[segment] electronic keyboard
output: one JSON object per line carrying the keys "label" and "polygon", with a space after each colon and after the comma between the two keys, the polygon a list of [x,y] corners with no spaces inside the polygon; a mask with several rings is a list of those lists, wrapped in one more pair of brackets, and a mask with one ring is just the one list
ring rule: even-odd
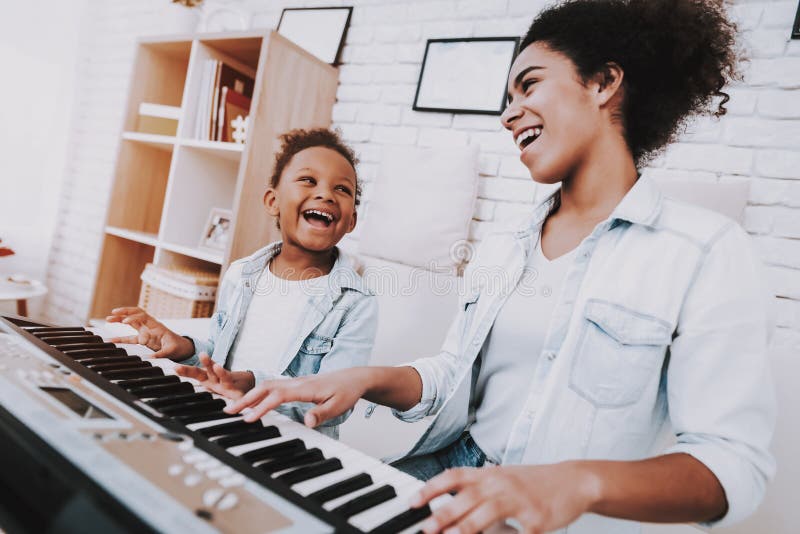
{"label": "electronic keyboard", "polygon": [[54,532],[78,529],[87,532],[281,532],[286,533],[349,532],[399,533],[419,531],[418,524],[450,496],[441,497],[426,507],[409,509],[408,499],[423,483],[373,458],[273,411],[251,424],[221,411],[227,401],[187,378],[177,376],[170,360],[148,358],[144,346],[111,344],[84,327],[47,326],[17,318],[0,318],[0,526],[11,532]]}

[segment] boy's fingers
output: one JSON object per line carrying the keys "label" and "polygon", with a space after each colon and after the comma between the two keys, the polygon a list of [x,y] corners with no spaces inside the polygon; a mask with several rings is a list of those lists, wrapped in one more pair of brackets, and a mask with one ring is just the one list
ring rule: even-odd
{"label": "boy's fingers", "polygon": [[167,350],[163,349],[155,352],[150,355],[151,358],[168,358],[172,355]]}
{"label": "boy's fingers", "polygon": [[175,369],[176,374],[189,378],[200,381],[204,381],[206,373],[202,370],[194,366],[178,365]]}
{"label": "boy's fingers", "polygon": [[107,340],[111,343],[128,344],[138,344],[138,335],[132,335],[132,336],[114,337]]}

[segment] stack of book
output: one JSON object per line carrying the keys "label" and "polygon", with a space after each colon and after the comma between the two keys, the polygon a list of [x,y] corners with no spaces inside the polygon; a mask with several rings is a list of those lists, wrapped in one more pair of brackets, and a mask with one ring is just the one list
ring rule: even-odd
{"label": "stack of book", "polygon": [[197,104],[197,118],[195,130],[195,138],[203,140],[230,142],[234,142],[232,122],[241,117],[240,121],[248,117],[254,86],[254,79],[219,60],[209,59],[204,62],[200,93]]}

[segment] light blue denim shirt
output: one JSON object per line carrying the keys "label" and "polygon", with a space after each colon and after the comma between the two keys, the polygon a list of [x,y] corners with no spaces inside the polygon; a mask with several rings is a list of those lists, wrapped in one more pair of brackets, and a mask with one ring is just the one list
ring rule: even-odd
{"label": "light blue denim shirt", "polygon": [[[292,341],[279,363],[280,374],[274,375],[254,368],[256,384],[268,379],[303,376],[368,364],[377,327],[377,302],[347,258],[340,251],[328,278],[328,284],[320,291],[309,291],[308,300],[292,335]],[[180,363],[187,365],[198,365],[200,352],[208,353],[214,361],[227,367],[231,349],[242,325],[261,273],[273,257],[279,253],[282,243],[275,242],[247,257],[234,261],[226,272],[220,285],[217,308],[211,319],[211,330],[208,340],[192,338],[196,353]],[[281,407],[280,411],[300,421],[310,404],[295,403]],[[338,438],[338,426],[350,413],[323,423],[319,430]]]}
{"label": "light blue denim shirt", "polygon": [[[521,411],[509,436],[503,464],[545,464],[574,459],[636,460],[663,453],[688,453],[706,465],[720,479],[730,508],[718,524],[728,524],[751,514],[761,501],[775,465],[768,448],[773,431],[776,407],[767,358],[767,291],[762,285],[761,267],[746,233],[734,222],[708,210],[666,199],[649,179],[641,177],[609,217],[581,242],[568,272],[529,389],[520,392]],[[459,311],[439,355],[412,362],[424,382],[421,403],[397,417],[412,421],[428,416],[431,424],[408,455],[419,455],[439,449],[457,439],[468,423],[473,365],[505,300],[520,281],[529,251],[554,200],[554,196],[538,207],[524,226],[494,233],[484,240],[467,270]],[[586,514],[561,533],[639,532],[639,523]]]}

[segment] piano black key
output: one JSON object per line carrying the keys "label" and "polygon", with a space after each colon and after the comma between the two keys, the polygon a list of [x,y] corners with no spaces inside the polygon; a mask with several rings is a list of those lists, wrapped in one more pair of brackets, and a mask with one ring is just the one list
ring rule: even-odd
{"label": "piano black key", "polygon": [[432,514],[430,506],[426,505],[418,508],[411,508],[401,513],[369,531],[369,534],[395,534],[407,529],[430,516]]}
{"label": "piano black key", "polygon": [[160,409],[169,406],[204,400],[210,400],[213,398],[210,392],[195,392],[193,391],[189,393],[173,395],[147,401],[146,402],[147,404],[156,409]]}
{"label": "piano black key", "polygon": [[132,370],[147,369],[152,367],[151,362],[146,362],[139,360],[134,361],[113,363],[109,363],[101,361],[95,361],[84,366],[98,373],[102,371],[127,370]]}
{"label": "piano black key", "polygon": [[78,343],[102,343],[103,339],[99,336],[89,335],[91,336],[76,337],[65,336],[45,337],[38,338],[42,341],[52,346],[57,348],[63,345]]}
{"label": "piano black key", "polygon": [[80,337],[91,336],[96,335],[91,332],[84,330],[77,330],[57,329],[44,332],[31,332],[36,337],[42,339],[50,337]]}
{"label": "piano black key", "polygon": [[321,504],[343,496],[363,488],[365,488],[373,484],[373,480],[371,476],[365,473],[362,473],[340,481],[307,495],[307,498]]}
{"label": "piano black key", "polygon": [[331,458],[304,466],[278,476],[276,479],[281,481],[288,485],[296,484],[329,473],[343,469],[341,462],[338,458]]}
{"label": "piano black key", "polygon": [[162,370],[158,367],[151,367],[144,369],[120,370],[101,371],[97,373],[108,380],[126,380],[138,378],[155,377],[163,376],[164,374]]}
{"label": "piano black key", "polygon": [[56,326],[54,327],[23,327],[23,329],[32,334],[40,333],[53,332],[61,332],[82,331],[86,331],[84,327],[66,327]]}
{"label": "piano black key", "polygon": [[347,519],[368,509],[383,503],[397,496],[393,487],[389,485],[383,485],[335,508],[330,512]]}
{"label": "piano black key", "polygon": [[280,437],[280,433],[276,426],[266,426],[268,427],[256,428],[230,435],[222,436],[214,442],[221,447],[226,448],[269,439]]}
{"label": "piano black key", "polygon": [[248,430],[252,428],[259,428],[264,426],[259,422],[250,423],[240,420],[203,428],[196,431],[208,438],[216,437]]}
{"label": "piano black key", "polygon": [[320,448],[312,448],[304,451],[301,451],[296,454],[276,459],[258,464],[257,467],[266,473],[271,474],[288,469],[301,467],[314,463],[319,462],[325,459]]}
{"label": "piano black key", "polygon": [[81,349],[66,351],[61,350],[67,355],[74,359],[87,358],[101,356],[128,356],[127,352],[121,348],[114,348],[112,349]]}
{"label": "piano black key", "polygon": [[101,364],[110,364],[136,362],[142,363],[141,359],[135,356],[95,356],[93,357],[76,359],[75,361],[85,366],[89,367],[90,365]]}
{"label": "piano black key", "polygon": [[170,416],[189,415],[222,411],[221,410],[226,406],[226,402],[222,399],[213,399],[195,402],[188,402],[184,404],[167,406],[158,409],[162,414]]}
{"label": "piano black key", "polygon": [[60,351],[64,352],[68,352],[73,350],[88,349],[114,349],[118,347],[113,343],[102,342],[104,343],[72,343],[60,344],[58,347]]}
{"label": "piano black key", "polygon": [[289,440],[249,451],[239,457],[250,463],[254,463],[268,459],[281,457],[293,454],[306,449],[304,442],[301,439],[295,438]]}
{"label": "piano black key", "polygon": [[118,386],[124,389],[127,389],[140,387],[182,383],[179,376],[174,375],[166,375],[166,376],[134,378],[117,382]]}
{"label": "piano black key", "polygon": [[173,416],[175,420],[186,425],[191,424],[223,419],[235,417],[234,415],[230,415],[220,410],[211,412],[186,415]]}
{"label": "piano black key", "polygon": [[191,383],[185,382],[174,383],[150,385],[126,388],[129,393],[142,399],[149,398],[158,398],[175,395],[191,393],[195,391],[194,387]]}

